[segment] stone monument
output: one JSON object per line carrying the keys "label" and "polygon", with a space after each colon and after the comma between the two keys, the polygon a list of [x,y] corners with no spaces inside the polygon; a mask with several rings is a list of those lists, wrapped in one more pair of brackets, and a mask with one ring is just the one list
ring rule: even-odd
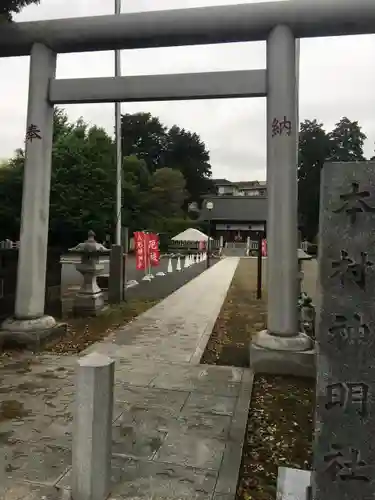
{"label": "stone monument", "polygon": [[321,303],[318,312],[317,340],[319,347],[318,352],[316,425],[312,493],[314,500],[343,500],[348,499],[367,500],[375,496],[375,340],[375,162],[330,163],[324,166],[321,188],[319,266]]}
{"label": "stone monument", "polygon": [[[375,377],[375,307],[375,162],[325,164],[322,173],[320,212],[319,258],[319,301],[317,315],[317,373],[315,438],[313,471],[311,475],[311,499],[316,500],[367,500],[375,498],[375,401],[374,397]],[[297,498],[297,492],[307,488],[310,480],[307,472],[280,468],[278,482],[278,499]]]}
{"label": "stone monument", "polygon": [[100,262],[100,255],[107,255],[111,252],[95,240],[95,232],[89,231],[87,240],[83,243],[79,244],[68,251],[77,253],[81,255],[81,261],[76,265],[76,269],[83,275],[83,283],[74,300],[74,304],[73,309],[75,314],[79,316],[90,316],[98,314],[104,308],[104,299],[102,291],[97,283],[97,276],[103,271],[104,267]]}

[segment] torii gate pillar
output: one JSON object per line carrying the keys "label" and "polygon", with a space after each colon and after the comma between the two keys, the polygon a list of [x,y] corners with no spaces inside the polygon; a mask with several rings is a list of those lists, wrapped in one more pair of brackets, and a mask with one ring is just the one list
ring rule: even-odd
{"label": "torii gate pillar", "polygon": [[281,371],[294,371],[291,353],[295,353],[297,371],[301,368],[303,373],[306,366],[306,351],[310,351],[313,344],[310,338],[298,331],[298,265],[297,254],[298,244],[297,211],[297,184],[298,138],[299,127],[298,118],[298,63],[296,55],[296,40],[290,28],[280,24],[272,30],[267,41],[267,180],[268,202],[267,239],[268,254],[267,267],[268,311],[267,330],[260,332],[253,341],[250,353],[251,366],[257,371]]}
{"label": "torii gate pillar", "polygon": [[2,324],[2,329],[13,333],[13,339],[30,337],[34,338],[45,333],[56,325],[54,318],[44,315],[45,299],[45,287],[49,218],[49,209],[51,174],[51,164],[53,129],[53,106],[49,101],[48,96],[50,80],[55,77],[56,67],[56,54],[40,43],[34,43],[31,53],[27,121],[25,162],[24,171],[21,223],[16,295],[15,313],[13,318],[8,319]]}

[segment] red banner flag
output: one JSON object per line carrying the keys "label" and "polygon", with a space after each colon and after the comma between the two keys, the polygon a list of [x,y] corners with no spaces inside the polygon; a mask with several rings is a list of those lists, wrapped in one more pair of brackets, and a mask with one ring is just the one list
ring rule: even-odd
{"label": "red banner flag", "polygon": [[136,269],[139,270],[145,270],[146,268],[147,257],[146,252],[145,237],[145,233],[141,232],[134,232],[135,247],[136,255]]}
{"label": "red banner flag", "polygon": [[265,257],[267,256],[267,241],[266,239],[262,239],[262,256]]}
{"label": "red banner flag", "polygon": [[149,237],[148,241],[149,255],[150,264],[152,267],[156,267],[160,265],[160,259],[159,240],[159,236],[156,234],[152,234],[152,233],[148,235]]}
{"label": "red banner flag", "polygon": [[145,261],[145,267],[148,271],[150,268],[150,247],[149,249],[150,234],[148,233],[144,233],[144,243]]}

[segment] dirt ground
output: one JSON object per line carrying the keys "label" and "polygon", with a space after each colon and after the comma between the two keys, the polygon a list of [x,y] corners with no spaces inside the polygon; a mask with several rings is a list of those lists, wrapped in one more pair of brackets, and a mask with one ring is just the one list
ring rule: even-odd
{"label": "dirt ground", "polygon": [[[237,500],[276,500],[277,466],[288,466],[308,470],[311,466],[314,398],[315,394],[314,380],[281,376],[255,376],[250,410],[237,492]],[[256,300],[256,259],[241,259],[227,296],[202,359],[204,363],[221,365],[248,366],[249,341],[253,335],[266,326],[266,295],[264,289],[262,300]],[[308,263],[304,288],[313,295],[315,294],[315,264]]]}
{"label": "dirt ground", "polygon": [[155,305],[159,301],[155,300],[129,300],[117,306],[111,306],[97,317],[79,318],[71,318],[67,320],[68,331],[64,338],[60,340],[54,341],[44,346],[43,350],[49,352],[60,354],[67,353],[72,354],[81,352],[92,344],[105,338],[114,330],[125,324]]}
{"label": "dirt ground", "polygon": [[[257,263],[256,259],[242,259],[238,266],[226,299],[216,323],[202,359],[202,363],[247,367],[249,362],[248,349],[249,341],[255,333],[265,328],[266,322],[266,298],[263,286],[262,299],[256,300],[256,277]],[[265,268],[262,275],[265,276]]]}

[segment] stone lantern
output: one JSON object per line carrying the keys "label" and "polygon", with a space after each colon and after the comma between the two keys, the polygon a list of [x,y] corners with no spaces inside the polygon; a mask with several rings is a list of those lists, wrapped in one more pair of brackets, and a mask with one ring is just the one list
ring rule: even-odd
{"label": "stone lantern", "polygon": [[312,300],[306,293],[302,291],[302,283],[304,275],[302,267],[304,261],[312,259],[312,256],[306,253],[302,249],[298,249],[298,265],[299,295],[298,306],[299,312],[300,326],[301,330],[311,338],[315,338],[315,308],[313,304]]}
{"label": "stone lantern", "polygon": [[81,255],[81,261],[76,265],[76,269],[83,275],[83,283],[74,300],[73,312],[78,316],[93,316],[98,314],[104,307],[104,298],[103,293],[97,283],[97,278],[104,269],[104,265],[100,263],[100,256],[109,254],[111,251],[95,240],[95,232],[89,231],[87,240],[68,251]]}
{"label": "stone lantern", "polygon": [[313,339],[315,339],[315,316],[316,318],[315,306],[314,306],[311,298],[306,293],[302,293],[299,303],[300,321],[300,328],[302,332],[303,332]]}
{"label": "stone lantern", "polygon": [[299,291],[298,296],[299,300],[302,294],[302,284],[304,276],[303,267],[303,262],[308,260],[312,260],[312,256],[308,254],[301,249],[298,249],[297,253],[298,265],[298,275]]}

